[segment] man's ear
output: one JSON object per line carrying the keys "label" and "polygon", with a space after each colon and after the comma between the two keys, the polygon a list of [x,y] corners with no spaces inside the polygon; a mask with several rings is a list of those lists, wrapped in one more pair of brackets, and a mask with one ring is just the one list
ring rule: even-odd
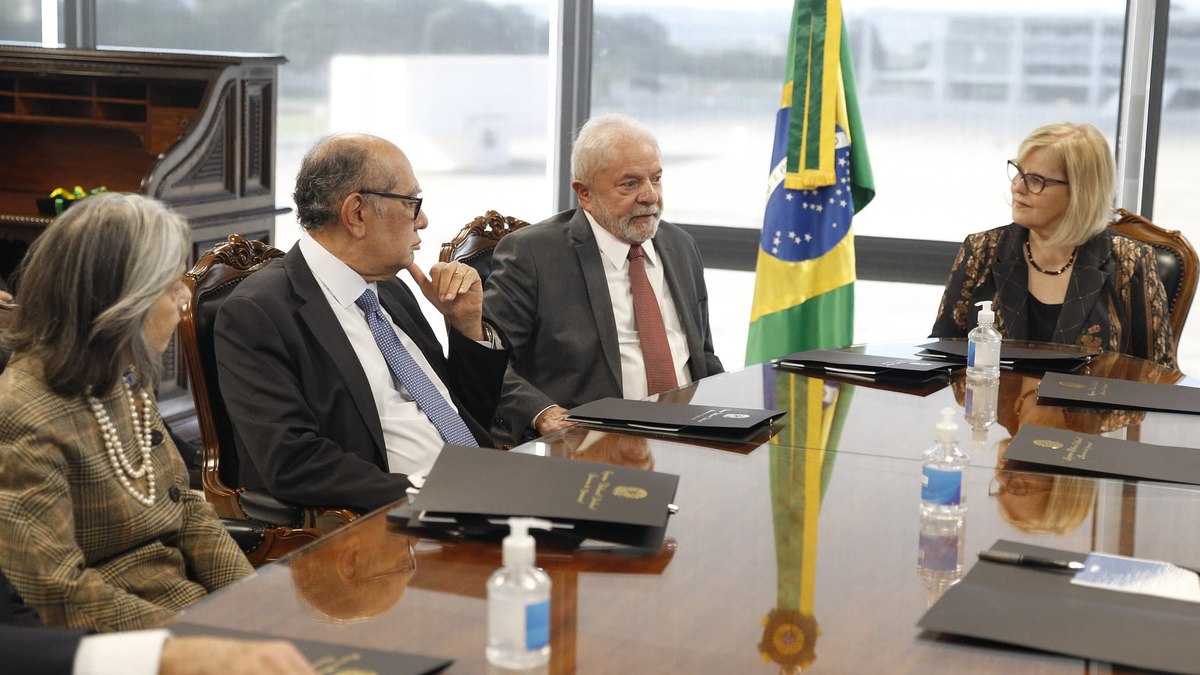
{"label": "man's ear", "polygon": [[572,181],[571,186],[577,197],[581,205],[585,205],[589,204],[592,198],[592,194],[588,185],[582,181],[576,179]]}
{"label": "man's ear", "polygon": [[360,193],[352,193],[344,198],[341,204],[339,225],[352,237],[356,239],[361,239],[366,236],[367,228],[364,212],[369,207]]}

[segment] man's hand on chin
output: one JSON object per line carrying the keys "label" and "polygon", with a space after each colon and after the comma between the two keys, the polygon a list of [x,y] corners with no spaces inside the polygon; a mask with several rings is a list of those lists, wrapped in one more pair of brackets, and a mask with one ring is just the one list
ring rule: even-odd
{"label": "man's hand on chin", "polygon": [[438,262],[431,268],[429,277],[415,262],[406,268],[428,301],[445,317],[452,328],[472,340],[480,341],[485,339],[482,317],[482,282],[477,271],[469,265],[456,262],[446,263]]}

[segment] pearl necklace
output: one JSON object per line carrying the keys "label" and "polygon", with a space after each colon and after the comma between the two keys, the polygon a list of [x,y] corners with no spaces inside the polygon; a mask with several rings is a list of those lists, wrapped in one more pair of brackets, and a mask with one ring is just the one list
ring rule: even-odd
{"label": "pearl necklace", "polygon": [[[131,386],[126,378],[121,378],[127,395],[134,438],[140,448],[141,466],[136,470],[125,455],[124,445],[106,409],[99,399],[89,396],[88,401],[101,430],[108,459],[122,485],[137,501],[146,506],[152,506],[157,500],[155,474],[151,458],[152,442],[152,408],[149,396],[145,390],[141,390],[142,406],[142,413],[140,421],[137,414],[135,398]],[[142,493],[132,482],[144,477],[147,479],[148,493]]]}

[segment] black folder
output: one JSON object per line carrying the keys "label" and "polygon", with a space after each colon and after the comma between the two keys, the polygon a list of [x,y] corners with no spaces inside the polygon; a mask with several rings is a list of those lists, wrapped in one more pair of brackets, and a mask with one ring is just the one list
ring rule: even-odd
{"label": "black folder", "polygon": [[824,375],[884,383],[922,383],[940,380],[947,381],[949,372],[963,365],[942,360],[873,355],[841,350],[811,350],[786,355],[775,360],[776,366],[783,369],[811,374]]}
{"label": "black folder", "polygon": [[1195,414],[1200,414],[1200,389],[1170,384],[1143,383],[1124,380],[1063,374],[1043,377],[1038,390],[1038,402],[1042,404],[1096,408],[1109,408]]}
{"label": "black folder", "polygon": [[[1080,368],[1088,363],[1093,355],[1083,350],[1066,345],[1050,345],[1040,348],[1022,347],[1002,342],[1000,354],[1000,367],[1008,369],[1037,372],[1071,372]],[[923,351],[917,353],[923,357],[950,360],[962,365],[966,362],[968,350],[968,342],[964,340],[947,340],[943,339],[920,345]]]}
{"label": "black folder", "polygon": [[[440,672],[454,663],[451,659],[396,652],[367,649],[355,646],[292,638],[286,638],[292,642],[318,673],[375,673],[393,675],[427,675]],[[203,636],[233,638],[247,640],[276,640],[285,638],[258,633],[179,622],[168,627],[175,636]]]}
{"label": "black folder", "polygon": [[1012,440],[1004,455],[1006,459],[1028,462],[1073,472],[1135,478],[1200,485],[1200,449],[1183,447],[1155,445],[1033,425],[1025,425]]}
{"label": "black folder", "polygon": [[604,398],[570,409],[568,419],[586,425],[607,429],[722,441],[750,441],[787,411],[694,405],[608,398]]}
{"label": "black folder", "polygon": [[395,519],[403,518],[411,526],[457,530],[469,535],[489,536],[508,533],[507,516],[528,516],[549,519],[567,540],[591,539],[655,551],[661,547],[679,476],[613,465],[476,448],[446,445],[441,452],[408,512],[405,506],[388,513]]}
{"label": "black folder", "polygon": [[[1200,662],[1200,604],[1184,601],[1071,584],[1072,573],[978,560],[961,582],[951,587],[922,617],[917,625],[926,630],[988,640],[1116,664],[1174,672],[1196,672]],[[1057,560],[1083,562],[1088,555],[1000,540],[991,549]]]}

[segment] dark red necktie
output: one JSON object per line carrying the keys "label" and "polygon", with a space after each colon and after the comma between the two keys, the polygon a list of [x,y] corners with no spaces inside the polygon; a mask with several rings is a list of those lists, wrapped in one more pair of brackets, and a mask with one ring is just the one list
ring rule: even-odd
{"label": "dark red necktie", "polygon": [[646,273],[644,252],[640,244],[633,244],[628,254],[630,279],[635,319],[644,359],[649,394],[655,394],[678,387],[673,361],[659,305]]}

